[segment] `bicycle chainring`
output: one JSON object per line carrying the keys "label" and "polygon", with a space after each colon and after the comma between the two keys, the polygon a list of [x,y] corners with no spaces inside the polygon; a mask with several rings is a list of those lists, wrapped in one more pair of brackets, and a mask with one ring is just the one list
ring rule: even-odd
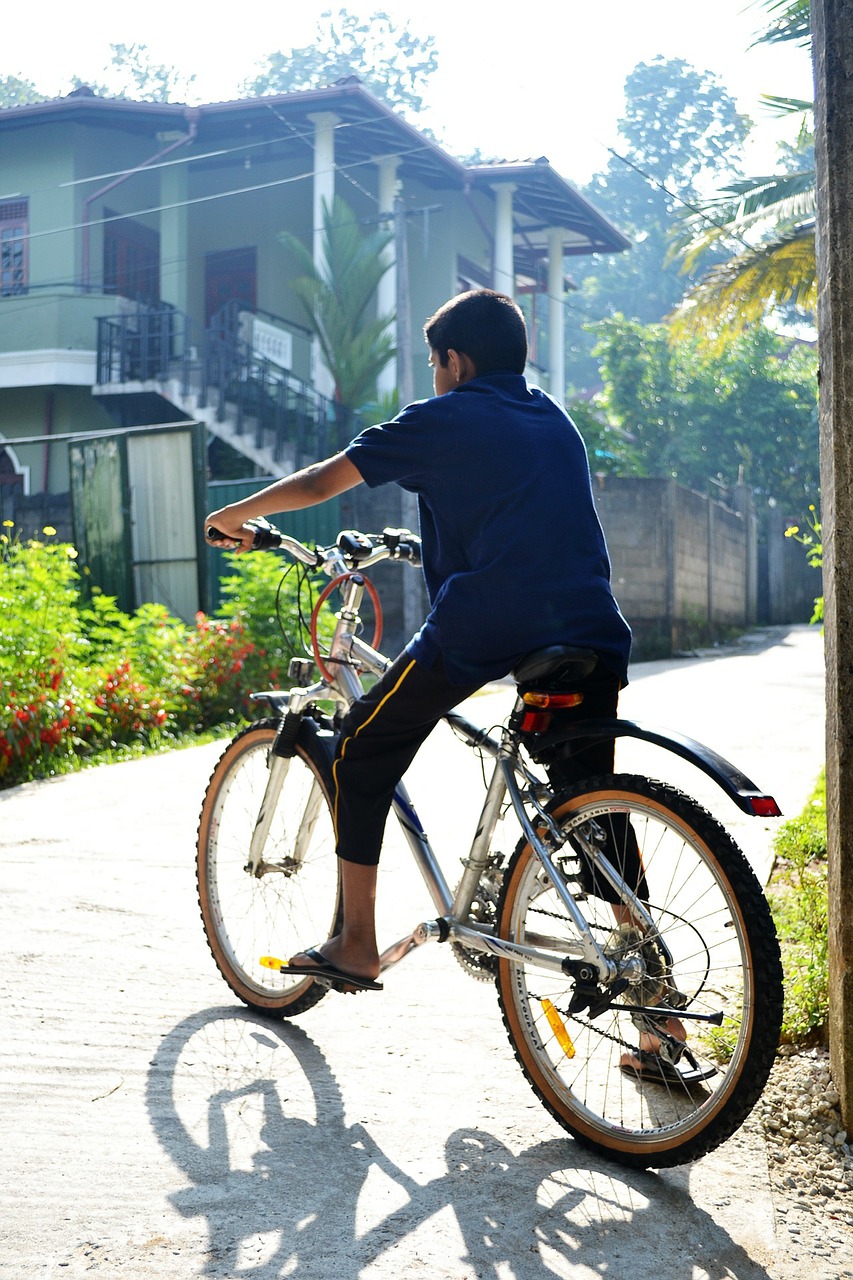
{"label": "bicycle chainring", "polygon": [[[481,877],[480,882],[469,912],[469,919],[477,923],[494,927],[497,919],[497,907],[503,880],[502,855],[495,855]],[[468,975],[480,981],[493,981],[498,971],[498,956],[475,950],[459,942],[451,942],[451,949],[457,961]]]}

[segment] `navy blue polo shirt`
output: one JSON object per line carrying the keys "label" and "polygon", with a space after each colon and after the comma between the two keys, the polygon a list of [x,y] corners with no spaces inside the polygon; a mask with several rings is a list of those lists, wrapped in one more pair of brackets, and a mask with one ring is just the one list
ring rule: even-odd
{"label": "navy blue polo shirt", "polygon": [[560,642],[597,650],[602,662],[626,682],[631,633],[612,595],[606,545],[593,501],[586,451],[578,431],[563,408],[540,389],[529,387],[523,375],[500,373],[476,378],[443,395],[410,404],[391,422],[365,429],[345,451],[370,488],[393,481],[418,496],[424,571],[431,609],[424,625],[407,647],[412,656],[430,668],[440,654],[452,683],[482,683],[507,674],[521,657],[535,648]]}

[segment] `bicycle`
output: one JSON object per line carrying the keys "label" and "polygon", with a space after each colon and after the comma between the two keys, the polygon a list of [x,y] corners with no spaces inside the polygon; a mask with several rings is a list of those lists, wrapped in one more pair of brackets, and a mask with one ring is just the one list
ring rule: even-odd
{"label": "bicycle", "polygon": [[[497,731],[480,729],[455,710],[444,717],[464,744],[493,762],[482,809],[456,890],[451,889],[402,783],[392,805],[436,913],[381,954],[383,973],[426,942],[448,943],[471,976],[494,981],[508,1038],[529,1084],[553,1117],[580,1142],[630,1167],[669,1166],[694,1160],[726,1141],[745,1120],[766,1083],[777,1047],[782,1011],[782,973],[774,923],[760,885],[743,854],[719,822],[689,797],[662,782],[634,774],[596,775],[566,788],[560,780],[560,754],[571,742],[630,736],[650,741],[688,760],[709,775],[746,814],[779,816],[775,800],[713,751],[685,736],[667,735],[626,720],[592,720],[561,727],[560,711],[577,701],[576,685],[595,663],[594,653],[559,645],[526,656],[513,672],[518,690],[513,710]],[[317,569],[330,578],[313,607],[309,630],[311,657],[295,657],[288,672],[293,688],[252,694],[270,713],[238,734],[225,750],[210,779],[199,821],[197,872],[202,921],[214,960],[232,991],[253,1010],[279,1017],[303,1014],[335,987],[334,980],[282,972],[271,950],[293,955],[340,929],[341,905],[333,829],[333,760],[337,721],[363,688],[362,676],[382,674],[391,661],[360,636],[363,594],[369,592],[379,621],[378,593],[362,571],[385,559],[419,563],[419,540],[406,530],[386,530],[379,536],[344,530],[332,546],[313,549],[258,520],[254,547],[282,549],[306,573]],[[342,596],[327,651],[318,638],[319,614],[335,588]],[[518,825],[517,843],[509,856],[492,845],[509,817]],[[642,1035],[659,1040],[652,1077],[644,1069]],[[639,852],[640,874],[627,875],[631,846]],[[674,1018],[688,1035],[685,1044],[671,1029]]]}

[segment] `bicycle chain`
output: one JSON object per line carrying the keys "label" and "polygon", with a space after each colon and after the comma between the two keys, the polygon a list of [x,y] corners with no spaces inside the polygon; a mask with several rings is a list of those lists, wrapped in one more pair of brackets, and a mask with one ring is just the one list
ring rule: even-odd
{"label": "bicycle chain", "polygon": [[[637,1053],[640,1046],[634,1046],[629,1042],[620,1037],[607,1032],[590,1021],[579,1016],[554,1006],[556,1010],[562,1017],[596,1033],[600,1037],[606,1039],[631,1052]],[[535,993],[529,991],[530,998],[542,1002],[542,998]]]}

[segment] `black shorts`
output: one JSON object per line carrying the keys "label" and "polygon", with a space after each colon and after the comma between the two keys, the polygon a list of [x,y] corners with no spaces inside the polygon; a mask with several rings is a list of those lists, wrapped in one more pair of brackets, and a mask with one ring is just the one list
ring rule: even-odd
{"label": "black shorts", "polygon": [[344,860],[365,865],[378,864],[385,826],[395,788],[424,741],[444,714],[477,690],[479,685],[458,686],[449,682],[440,663],[428,669],[404,651],[375,685],[353,704],[343,720],[333,770],[335,785],[334,815],[337,853]]}

